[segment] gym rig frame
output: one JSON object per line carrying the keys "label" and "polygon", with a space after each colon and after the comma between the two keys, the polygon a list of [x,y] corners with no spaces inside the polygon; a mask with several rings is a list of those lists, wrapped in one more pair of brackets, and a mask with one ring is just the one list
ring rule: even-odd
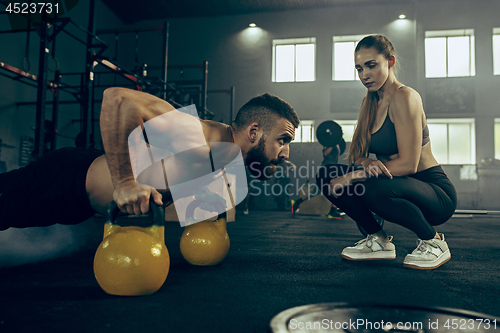
{"label": "gym rig frame", "polygon": [[[73,121],[81,123],[80,145],[87,148],[95,148],[95,124],[98,120],[95,116],[95,103],[102,102],[95,99],[95,89],[115,86],[128,87],[153,94],[167,101],[175,107],[181,107],[195,103],[201,119],[212,119],[215,114],[207,109],[207,98],[209,93],[224,93],[230,96],[229,118],[231,123],[233,117],[235,88],[208,90],[208,60],[200,64],[174,65],[168,66],[169,21],[165,21],[162,26],[138,28],[131,28],[95,31],[94,22],[95,0],[90,0],[88,26],[86,30],[76,24],[67,17],[57,18],[31,29],[31,18],[27,17],[27,29],[18,31],[0,31],[0,34],[24,32],[28,34],[28,47],[30,32],[36,31],[40,39],[38,75],[33,74],[0,61],[0,75],[37,88],[37,102],[17,102],[17,107],[25,105],[36,105],[34,146],[32,156],[36,158],[44,154],[46,142],[50,144],[49,151],[56,148],[58,114],[60,104],[79,104],[81,109],[80,118]],[[59,33],[64,33],[85,46],[86,50],[85,72],[81,73],[62,73],[57,69],[52,80],[48,80],[48,59],[55,59],[56,38]],[[160,77],[152,78],[147,77],[147,65],[138,63],[138,33],[157,30],[162,36],[162,46],[161,65],[149,69],[160,70]],[[119,35],[125,33],[136,33],[135,58],[135,70],[129,70],[116,62],[118,46],[115,50],[115,57],[111,60],[102,54],[110,46],[98,36],[106,34],[115,34],[116,47]],[[184,70],[196,69],[201,73],[201,78],[196,80],[183,80]],[[167,70],[179,71],[181,79],[174,81],[167,81]],[[51,123],[46,121],[46,109],[48,104],[52,104],[51,129],[45,128]],[[115,78],[113,84],[101,83],[101,77],[111,73]],[[64,79],[72,76],[78,77],[80,84],[74,85],[64,83]],[[61,101],[59,91],[69,93],[75,100]],[[52,92],[52,101],[47,101],[46,88]],[[105,71],[95,71],[98,64]],[[117,83],[116,77],[124,79]],[[47,133],[48,129],[54,133]],[[77,35],[83,33],[83,37]]]}

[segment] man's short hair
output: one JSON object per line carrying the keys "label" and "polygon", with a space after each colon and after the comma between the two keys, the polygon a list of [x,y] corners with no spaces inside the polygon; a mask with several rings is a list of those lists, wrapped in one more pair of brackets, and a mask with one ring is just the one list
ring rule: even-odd
{"label": "man's short hair", "polygon": [[269,133],[271,129],[275,126],[275,122],[280,118],[283,118],[291,122],[296,129],[300,122],[299,118],[292,106],[282,99],[274,95],[268,93],[264,93],[251,99],[241,107],[234,122],[236,130],[241,130],[253,122],[258,122],[265,133]]}

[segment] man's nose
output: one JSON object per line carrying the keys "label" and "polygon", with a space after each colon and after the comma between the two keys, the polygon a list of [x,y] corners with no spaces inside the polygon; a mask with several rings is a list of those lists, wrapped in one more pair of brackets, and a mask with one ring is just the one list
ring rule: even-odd
{"label": "man's nose", "polygon": [[284,157],[282,158],[288,159],[289,157],[289,153],[290,149],[288,144],[284,146],[281,151],[279,155],[279,157]]}

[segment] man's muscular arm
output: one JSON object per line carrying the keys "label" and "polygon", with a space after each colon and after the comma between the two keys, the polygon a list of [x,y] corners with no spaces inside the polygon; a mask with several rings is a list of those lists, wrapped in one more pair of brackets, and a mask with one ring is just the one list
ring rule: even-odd
{"label": "man's muscular arm", "polygon": [[124,88],[110,88],[104,91],[100,122],[103,144],[114,188],[113,198],[122,212],[139,215],[148,211],[149,207],[149,198],[152,194],[157,204],[162,204],[161,194],[153,188],[148,189],[137,185],[132,171],[128,147],[128,138],[130,133],[139,126],[142,126],[146,121],[175,109],[170,104],[163,100],[152,95]]}

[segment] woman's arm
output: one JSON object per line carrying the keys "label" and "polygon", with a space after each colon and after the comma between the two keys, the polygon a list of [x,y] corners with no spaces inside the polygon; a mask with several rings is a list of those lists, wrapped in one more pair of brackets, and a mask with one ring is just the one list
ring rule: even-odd
{"label": "woman's arm", "polygon": [[423,107],[420,95],[414,90],[408,87],[404,87],[395,93],[391,102],[390,109],[390,116],[395,127],[398,147],[398,156],[384,164],[394,176],[403,176],[415,173],[417,170],[422,148],[422,136],[423,128],[422,124],[423,114]]}
{"label": "woman's arm", "polygon": [[355,161],[354,166],[357,167],[362,167],[365,172],[366,170],[367,177],[369,176],[373,176],[377,177],[379,175],[383,174],[390,178],[390,179],[394,178],[390,171],[386,166],[384,160],[378,159],[379,160],[374,160],[370,158],[360,158]]}

